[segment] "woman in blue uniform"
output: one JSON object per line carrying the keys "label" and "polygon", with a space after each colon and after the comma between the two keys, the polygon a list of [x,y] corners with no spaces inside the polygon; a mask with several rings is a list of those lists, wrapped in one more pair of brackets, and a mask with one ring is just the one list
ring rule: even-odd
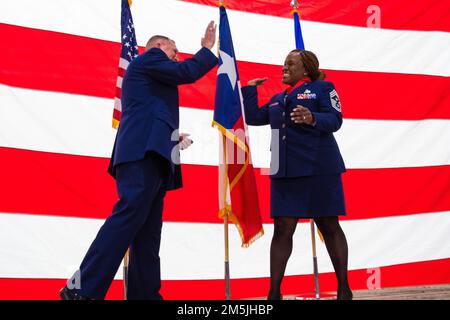
{"label": "woman in blue uniform", "polygon": [[247,86],[242,89],[244,100],[246,123],[250,125],[270,125],[272,129],[271,156],[271,216],[274,220],[274,231],[270,252],[270,263],[271,283],[268,299],[281,299],[280,288],[287,262],[292,251],[292,239],[299,218],[313,218],[323,236],[336,273],[338,284],[337,299],[352,299],[352,294],[347,277],[348,251],[346,238],[339,224],[338,217],[346,214],[341,172],[345,172],[345,166],[333,133],[341,127],[342,119],[340,101],[332,83],[320,80],[325,75],[319,71],[319,62],[314,53],[304,50],[292,50],[284,62],[282,82],[290,87],[286,90],[277,94],[264,106],[258,108],[257,87],[265,82],[268,78],[260,78],[249,81]]}

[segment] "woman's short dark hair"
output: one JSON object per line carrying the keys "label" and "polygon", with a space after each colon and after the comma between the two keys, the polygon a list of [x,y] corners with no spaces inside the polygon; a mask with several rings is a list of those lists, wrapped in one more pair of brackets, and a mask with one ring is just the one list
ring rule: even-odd
{"label": "woman's short dark hair", "polygon": [[319,70],[319,62],[317,56],[312,52],[307,50],[297,49],[296,49],[291,51],[291,53],[297,53],[299,54],[304,66],[306,73],[307,71],[307,76],[313,81],[317,80],[321,80],[325,79],[325,73]]}

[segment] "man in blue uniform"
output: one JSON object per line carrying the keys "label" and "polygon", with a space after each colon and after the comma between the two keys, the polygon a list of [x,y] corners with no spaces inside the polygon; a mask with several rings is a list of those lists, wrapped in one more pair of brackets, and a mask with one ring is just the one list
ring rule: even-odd
{"label": "man in blue uniform", "polygon": [[218,59],[210,50],[215,43],[216,27],[211,20],[201,41],[202,48],[191,58],[178,63],[176,43],[165,36],[154,36],[148,41],[145,53],[133,60],[128,67],[122,85],[122,115],[108,172],[116,179],[119,200],[114,207],[113,213],[104,223],[82,262],[79,270],[67,284],[74,282],[80,284],[74,288],[65,287],[59,292],[63,300],[104,299],[108,289],[128,248],[130,247],[127,299],[162,299],[159,290],[161,285],[159,252],[161,235],[163,203],[166,190],[180,188],[182,184],[178,149],[187,146],[192,142],[185,137],[178,138],[179,117],[178,85],[192,83],[202,77],[217,64]]}

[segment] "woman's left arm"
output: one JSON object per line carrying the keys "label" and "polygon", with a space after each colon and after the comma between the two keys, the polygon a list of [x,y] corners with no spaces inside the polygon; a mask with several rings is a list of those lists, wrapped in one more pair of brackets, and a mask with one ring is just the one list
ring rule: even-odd
{"label": "woman's left arm", "polygon": [[332,132],[336,132],[341,126],[343,121],[342,119],[341,106],[339,97],[335,89],[333,84],[329,82],[325,82],[324,90],[319,94],[319,112],[312,112],[315,123],[312,125],[319,130],[331,133]]}

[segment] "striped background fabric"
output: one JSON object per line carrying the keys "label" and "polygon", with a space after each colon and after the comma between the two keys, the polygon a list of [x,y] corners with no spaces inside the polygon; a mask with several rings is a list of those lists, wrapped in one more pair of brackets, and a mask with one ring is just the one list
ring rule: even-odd
{"label": "striped background fabric", "polygon": [[[355,289],[366,289],[374,268],[380,272],[382,287],[443,283],[450,283],[450,22],[450,6],[446,0],[402,1],[305,1],[302,24],[305,46],[317,54],[328,79],[334,83],[341,99],[344,123],[336,136],[348,170],[343,176],[348,215],[340,220],[349,244],[350,285]],[[0,299],[56,299],[58,290],[78,267],[88,247],[117,199],[114,181],[106,171],[116,132],[111,126],[120,44],[120,1],[100,0],[13,0],[0,3],[0,227]],[[223,225],[218,216],[218,185],[219,135],[212,127],[216,73],[215,69],[197,83],[180,87],[180,131],[190,133],[196,144],[181,153],[185,187],[166,196],[161,252],[163,295],[166,299],[224,299],[223,260]],[[284,89],[281,83],[281,66],[287,53],[295,47],[293,22],[289,15],[289,1],[229,1],[228,12],[242,84],[253,78],[266,76],[270,78],[260,91],[260,102],[264,103],[274,94]],[[230,230],[231,297],[236,298],[265,296],[269,285],[269,249],[273,228],[269,213],[269,181],[268,177],[270,132],[268,127],[250,127],[250,139],[265,232],[264,236],[248,248],[241,248],[237,229]],[[175,40],[183,58],[189,57],[200,48],[200,39],[208,22],[219,18],[216,1],[134,0],[132,10],[138,45],[142,47],[151,35],[164,34]],[[294,249],[286,271],[284,294],[313,291],[310,225],[302,222],[294,236]],[[317,243],[321,290],[335,290],[336,283],[331,263],[323,243]],[[381,10],[381,28],[366,28],[367,6],[378,5]],[[122,273],[120,268],[106,298],[122,299]]]}

